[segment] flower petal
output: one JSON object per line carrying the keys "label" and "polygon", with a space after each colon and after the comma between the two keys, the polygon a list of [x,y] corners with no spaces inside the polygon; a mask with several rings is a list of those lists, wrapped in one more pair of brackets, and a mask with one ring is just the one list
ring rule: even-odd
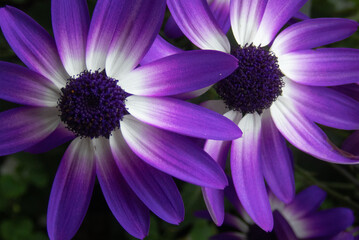
{"label": "flower petal", "polygon": [[243,137],[232,141],[231,156],[231,169],[234,185],[238,196],[244,208],[251,217],[255,223],[265,231],[271,231],[273,227],[273,218],[268,196],[263,177],[262,171],[260,150],[261,140],[260,131],[261,133],[261,118],[257,113],[245,115],[240,121],[239,126],[243,131]]}
{"label": "flower petal", "polygon": [[286,54],[278,57],[278,61],[281,71],[289,78],[296,82],[307,85],[318,86],[332,86],[358,82],[359,70],[359,49],[331,48],[321,48],[323,49],[311,50],[304,50]]}
{"label": "flower petal", "polygon": [[215,112],[220,113],[218,114],[223,114],[229,111],[228,110],[226,107],[226,105],[223,100],[208,100],[206,101],[201,103],[200,106],[204,107]]}
{"label": "flower petal", "polygon": [[294,171],[293,166],[293,160],[289,149],[286,144],[286,142],[282,135],[278,131],[273,121],[269,111],[264,111],[262,119],[262,142],[261,146],[262,160],[263,168],[262,168],[264,177],[272,192],[283,202],[288,203],[292,201],[295,195]]}
{"label": "flower petal", "polygon": [[278,56],[291,52],[295,51],[308,49],[323,46],[335,42],[342,40],[350,36],[356,31],[358,27],[358,23],[352,20],[347,19],[333,18],[321,18],[317,19],[311,19],[300,22],[289,27],[284,30],[277,36],[272,45],[271,50]]}
{"label": "flower petal", "polygon": [[341,85],[333,87],[331,88],[348,96],[349,96],[357,101],[359,101],[359,84],[355,84],[355,83],[353,84]]}
{"label": "flower petal", "polygon": [[143,123],[128,115],[126,115],[121,123],[121,129],[124,137],[129,146],[139,157],[152,166],[173,176],[188,182],[202,186],[217,188],[224,188],[227,184],[227,179],[223,171],[217,163],[207,154],[189,139],[177,134],[162,130]]}
{"label": "flower petal", "polygon": [[174,38],[172,39],[178,38],[183,36],[183,34],[180,28],[179,28],[172,15],[170,15],[164,27],[164,31],[167,37],[168,36],[170,38]]}
{"label": "flower petal", "polygon": [[51,107],[56,107],[59,96],[59,89],[51,82],[46,78],[39,74],[29,69],[15,64],[4,62],[0,62],[0,98],[9,101],[21,104],[36,106]]}
{"label": "flower petal", "polygon": [[346,139],[343,143],[342,148],[346,151],[347,151],[355,155],[359,155],[359,131],[356,131]]}
{"label": "flower petal", "polygon": [[96,151],[96,172],[103,193],[107,203],[111,211],[123,228],[134,237],[142,239],[148,234],[150,221],[150,216],[148,208],[141,202],[126,182],[118,168],[113,158],[110,145],[108,140],[103,138],[98,138],[93,141]]}
{"label": "flower petal", "polygon": [[90,201],[95,180],[95,169],[93,147],[89,139],[84,139],[76,138],[68,148],[63,157],[55,177],[50,196],[47,217],[47,227],[50,239],[61,239],[65,240],[70,239],[75,235],[83,220],[87,211]]}
{"label": "flower petal", "polygon": [[298,240],[298,239],[293,231],[291,227],[285,218],[281,215],[279,211],[275,211],[273,212],[274,220],[274,231],[276,236],[278,240]]}
{"label": "flower petal", "polygon": [[190,40],[193,43],[197,46],[202,49],[206,49],[217,50],[229,53],[230,51],[230,44],[227,38],[216,21],[211,11],[209,6],[205,0],[184,0],[180,1],[174,0],[168,0],[167,3],[170,11],[176,22],[182,31]]}
{"label": "flower petal", "polygon": [[4,35],[12,49],[21,60],[26,65],[31,69],[41,74],[52,81],[59,88],[65,86],[68,75],[62,64],[58,54],[54,39],[37,23],[30,17],[21,11],[13,7],[7,6],[0,9],[0,25]]}
{"label": "flower petal", "polygon": [[244,0],[231,0],[230,17],[233,34],[238,44],[242,46],[252,43],[259,27],[262,18],[264,13],[265,8],[267,4],[268,0],[254,0],[250,1]]}
{"label": "flower petal", "polygon": [[225,34],[227,33],[230,27],[230,0],[213,0],[209,5],[212,13],[218,24],[222,30]]}
{"label": "flower petal", "polygon": [[112,40],[106,60],[106,75],[119,79],[125,74],[129,72],[136,67],[147,52],[159,32],[164,16],[166,4],[166,0],[135,0],[137,1],[129,0],[122,0],[126,10],[116,14],[123,20],[119,24]]}
{"label": "flower petal", "polygon": [[324,132],[316,125],[302,114],[290,100],[281,96],[277,100],[271,107],[271,115],[278,129],[289,142],[299,149],[318,158],[329,162],[345,164],[355,164],[359,162],[359,157],[354,156],[340,149],[330,142],[330,141]]}
{"label": "flower petal", "polygon": [[298,84],[290,80],[287,81],[283,92],[283,96],[288,96],[302,113],[309,119],[320,124],[331,127],[340,129],[351,130],[359,129],[359,113],[358,102],[346,95],[329,88],[323,87],[315,87]]}
{"label": "flower petal", "polygon": [[149,124],[169,131],[178,133],[189,136],[207,139],[226,140],[231,140],[240,137],[242,133],[238,127],[233,122],[219,114],[207,109],[191,103],[176,99],[161,97],[157,98],[153,97],[145,97],[132,95],[126,99],[126,106],[128,111],[131,115],[144,122]]}
{"label": "flower petal", "polygon": [[211,237],[210,240],[246,240],[247,238],[245,234],[237,232],[226,232],[218,234],[217,234]]}
{"label": "flower petal", "polygon": [[267,45],[273,40],[275,36],[282,27],[286,24],[288,20],[294,16],[307,1],[308,0],[268,0],[265,11],[262,18],[261,23],[258,30],[255,38],[253,42],[255,46],[261,45],[262,47]]}
{"label": "flower petal", "polygon": [[56,108],[43,108],[23,107],[13,109],[0,113],[0,121],[2,126],[0,129],[0,156],[11,154],[24,150],[36,144],[44,139],[54,131],[58,125],[60,120],[58,117],[58,113]]}
{"label": "flower petal", "polygon": [[124,77],[120,79],[119,84],[126,92],[137,95],[148,96],[168,96],[188,92],[206,87],[217,82],[231,74],[238,66],[238,60],[231,55],[216,51],[206,50],[195,50],[193,51],[188,51],[163,58],[138,68],[125,75]]}
{"label": "flower petal", "polygon": [[86,70],[85,55],[87,36],[89,27],[90,19],[88,8],[86,0],[53,0],[51,3],[51,10],[53,30],[58,50],[63,64],[70,76],[76,75]]}
{"label": "flower petal", "polygon": [[110,143],[113,155],[118,166],[123,176],[132,189],[136,194],[148,208],[161,218],[166,221],[173,224],[178,224],[184,219],[184,207],[180,193],[175,183],[171,177],[156,169],[150,166],[137,157],[128,146],[123,137],[120,131],[115,131],[110,139]]}

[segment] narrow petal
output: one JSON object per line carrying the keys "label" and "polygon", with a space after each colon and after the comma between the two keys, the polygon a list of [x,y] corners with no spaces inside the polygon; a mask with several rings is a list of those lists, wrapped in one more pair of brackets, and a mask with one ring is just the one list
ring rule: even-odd
{"label": "narrow petal", "polygon": [[281,201],[288,203],[292,201],[295,195],[294,171],[293,166],[293,160],[289,149],[286,144],[286,142],[282,135],[278,131],[273,121],[269,111],[264,111],[262,119],[262,142],[261,146],[262,160],[263,168],[262,168],[265,179],[271,190]]}
{"label": "narrow petal", "polygon": [[243,134],[242,138],[237,139],[232,142],[231,155],[231,169],[234,185],[238,196],[244,208],[256,224],[266,231],[271,231],[273,227],[273,217],[266,189],[262,172],[260,148],[261,143],[261,138],[260,134],[261,130],[261,117],[256,113],[254,114],[248,114],[243,117],[238,126],[243,130]]}
{"label": "narrow petal", "polygon": [[95,180],[95,169],[93,147],[90,140],[77,138],[71,144],[66,151],[56,174],[50,196],[47,215],[47,228],[51,240],[65,240],[70,239],[75,235],[83,220],[87,211],[90,201]]}
{"label": "narrow petal", "polygon": [[138,65],[149,49],[159,32],[164,16],[166,4],[166,0],[135,0],[137,1],[129,0],[123,0],[126,9],[127,10],[117,14],[122,21],[120,21],[114,36],[112,40],[106,60],[106,71],[107,75],[115,78],[120,79],[122,75],[128,73]]}
{"label": "narrow petal", "polygon": [[152,166],[173,176],[194,184],[207,187],[220,188],[224,188],[227,184],[227,179],[223,171],[217,163],[207,154],[189,139],[177,134],[162,130],[140,122],[127,114],[121,123],[121,129],[124,137],[129,146],[139,157]]}
{"label": "narrow petal", "polygon": [[298,240],[298,239],[293,231],[291,227],[285,218],[281,215],[279,211],[274,211],[273,215],[274,217],[274,231],[276,236],[278,240]]}
{"label": "narrow petal", "polygon": [[9,101],[21,104],[36,106],[51,107],[56,107],[59,96],[59,89],[51,82],[47,79],[41,75],[29,69],[15,64],[4,62],[0,62],[0,98]]}
{"label": "narrow petal", "polygon": [[273,40],[275,36],[282,27],[286,24],[288,20],[294,16],[307,1],[308,0],[268,0],[265,11],[262,18],[261,23],[258,30],[255,38],[253,42],[255,46],[265,46],[269,44]]}
{"label": "narrow petal", "polygon": [[232,0],[231,2],[230,15],[232,31],[235,38],[238,44],[242,46],[252,43],[259,27],[262,18],[267,4],[268,0],[254,0],[250,1],[244,0]]}
{"label": "narrow petal", "polygon": [[184,219],[184,207],[180,193],[175,183],[171,177],[145,163],[138,157],[134,154],[125,141],[120,131],[115,131],[110,139],[111,149],[116,162],[123,176],[132,189],[145,205],[158,216],[169,223],[178,224]]}
{"label": "narrow petal", "polygon": [[47,137],[43,140],[27,149],[24,151],[29,152],[35,154],[43,153],[51,150],[69,141],[74,139],[76,137],[73,132],[67,129],[63,123],[60,123],[56,129]]}
{"label": "narrow petal", "polygon": [[198,50],[188,51],[163,58],[138,68],[125,75],[124,77],[120,79],[119,84],[126,92],[133,94],[145,96],[168,96],[188,92],[206,87],[215,83],[231,74],[238,66],[238,60],[231,55],[216,51],[206,50],[208,51]]}
{"label": "narrow petal", "polygon": [[358,81],[359,71],[359,49],[331,48],[322,48],[324,49],[298,51],[279,56],[278,61],[281,71],[289,78],[296,82],[307,85],[318,86],[332,86],[359,82]]}
{"label": "narrow petal", "polygon": [[80,73],[86,69],[85,54],[87,37],[90,21],[90,17],[86,0],[55,0],[51,2],[51,10],[53,30],[58,50],[63,64],[69,75],[73,76]]}
{"label": "narrow petal", "polygon": [[209,5],[214,17],[216,20],[216,21],[222,30],[225,34],[227,33],[230,27],[230,0],[213,0]]}
{"label": "narrow petal", "polygon": [[358,102],[346,95],[329,88],[323,87],[315,87],[298,84],[290,80],[287,81],[283,92],[283,96],[288,96],[302,113],[311,120],[320,124],[331,127],[340,129],[351,130],[359,129],[359,113]]}
{"label": "narrow petal", "polygon": [[352,20],[347,19],[333,18],[321,18],[317,19],[311,19],[300,22],[293,25],[289,27],[284,30],[277,36],[272,45],[271,50],[278,56],[291,52],[301,50],[309,49],[318,47],[326,45],[335,42],[340,41],[352,35],[356,31],[358,27],[358,23]]}
{"label": "narrow petal", "polygon": [[344,150],[349,152],[355,155],[359,155],[359,131],[355,131],[354,133],[347,138],[344,142],[342,146]]}
{"label": "narrow petal", "polygon": [[61,62],[54,39],[37,23],[30,17],[18,9],[8,6],[0,9],[0,26],[6,39],[13,50],[22,61],[26,65],[31,69],[41,74],[55,83],[57,87],[61,87],[65,86],[68,75]]}
{"label": "narrow petal", "polygon": [[171,98],[159,97],[160,98],[150,97],[145,97],[133,95],[127,98],[126,105],[128,111],[131,115],[144,122],[157,127],[170,131],[193,137],[208,139],[225,140],[231,140],[240,137],[242,134],[239,128],[230,120],[217,113],[197,105],[180,100]]}
{"label": "narrow petal", "polygon": [[182,31],[190,40],[193,43],[197,46],[202,49],[206,49],[217,50],[229,53],[230,51],[230,44],[227,38],[216,21],[211,11],[209,6],[205,0],[184,0],[180,1],[174,0],[168,0],[167,3],[170,11],[176,22]]}
{"label": "narrow petal", "polygon": [[184,51],[174,46],[165,40],[159,35],[158,35],[150,48],[144,57],[141,61],[141,65],[144,65],[159,59],[172,55],[183,52]]}
{"label": "narrow petal", "polygon": [[149,209],[145,206],[128,185],[118,168],[113,157],[110,145],[108,140],[103,138],[98,138],[93,141],[96,151],[95,150],[96,162],[96,172],[103,193],[107,203],[111,211],[123,228],[134,237],[142,239],[148,234],[150,221]]}
{"label": "narrow petal", "polygon": [[0,120],[1,124],[0,133],[0,156],[11,154],[24,150],[36,144],[44,139],[54,131],[58,125],[60,120],[58,116],[57,108],[43,108],[21,107],[0,113]]}
{"label": "narrow petal", "polygon": [[326,192],[316,186],[310,186],[296,195],[295,199],[289,204],[284,207],[283,214],[289,219],[299,219],[317,210],[325,199],[326,197]]}
{"label": "narrow petal", "polygon": [[278,129],[289,142],[299,149],[318,158],[329,162],[345,164],[355,164],[359,162],[359,157],[354,156],[338,148],[331,142],[323,131],[317,125],[307,118],[290,102],[290,99],[286,99],[283,97],[279,97],[275,103],[271,107],[271,115]]}

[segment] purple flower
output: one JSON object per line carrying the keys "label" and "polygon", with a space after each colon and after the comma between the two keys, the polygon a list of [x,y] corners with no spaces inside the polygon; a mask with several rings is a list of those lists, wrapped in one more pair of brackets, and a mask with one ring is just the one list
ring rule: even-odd
{"label": "purple flower", "polygon": [[73,140],[64,155],[54,181],[48,207],[47,225],[50,239],[71,239],[79,228],[88,208],[96,176],[109,206],[118,221],[129,233],[138,238],[143,238],[147,235],[149,226],[149,210],[169,223],[178,224],[184,218],[184,208],[180,194],[171,176],[206,187],[223,188],[228,184],[223,171],[212,158],[186,136],[215,139],[228,140],[240,137],[241,132],[237,126],[223,116],[193,104],[167,96],[179,94],[208,86],[229,75],[237,66],[237,60],[230,55],[215,51],[192,51],[167,57],[143,66],[137,67],[158,33],[165,11],[165,0],[124,0],[120,1],[98,0],[91,22],[86,0],[52,0],[52,20],[55,40],[31,18],[20,10],[9,6],[0,9],[0,25],[5,37],[16,54],[28,68],[0,61],[0,98],[26,106],[0,113],[0,155],[10,154],[24,150],[37,153],[46,151],[68,141]]}
{"label": "purple flower", "polygon": [[[228,198],[235,207],[241,218],[228,213],[225,214],[224,221],[224,225],[234,228],[237,232],[226,232],[213,236],[211,240],[270,240],[274,239],[281,240],[297,240],[301,239],[324,240],[354,240],[353,233],[344,231],[353,224],[354,220],[353,212],[349,209],[340,207],[336,208],[321,210],[317,210],[325,199],[326,194],[323,190],[316,186],[311,186],[296,195],[291,203],[286,204],[278,199],[269,191],[269,197],[274,217],[274,225],[273,232],[266,232],[257,226],[250,217],[244,210],[232,186],[225,190]],[[206,212],[200,212],[198,217],[211,218]]]}
{"label": "purple flower", "polygon": [[[359,110],[357,103],[351,98],[327,87],[357,82],[359,74],[359,50],[340,48],[315,48],[347,38],[357,30],[358,23],[351,20],[335,18],[309,19],[292,25],[278,34],[279,30],[295,15],[307,0],[231,0],[229,5],[223,4],[220,13],[227,13],[237,45],[231,46],[225,34],[229,28],[227,21],[220,21],[212,14],[209,6],[205,0],[168,0],[167,4],[174,19],[184,34],[199,48],[217,50],[233,54],[239,61],[239,67],[230,76],[216,84],[215,89],[222,100],[213,100],[204,104],[209,108],[218,111],[240,126],[244,136],[231,142],[208,140],[204,148],[212,157],[224,167],[228,151],[231,150],[231,172],[237,193],[245,209],[255,222],[266,231],[273,229],[273,218],[268,199],[265,181],[275,195],[284,202],[289,203],[294,197],[294,183],[292,158],[286,144],[286,140],[299,149],[319,159],[334,163],[349,164],[358,163],[359,157],[350,154],[335,146],[316,123],[339,129],[351,130],[359,128]],[[204,199],[215,223],[219,226],[223,221],[223,191],[209,188],[203,188]],[[145,58],[148,62],[159,57],[158,50],[167,56],[179,51],[158,38]]]}

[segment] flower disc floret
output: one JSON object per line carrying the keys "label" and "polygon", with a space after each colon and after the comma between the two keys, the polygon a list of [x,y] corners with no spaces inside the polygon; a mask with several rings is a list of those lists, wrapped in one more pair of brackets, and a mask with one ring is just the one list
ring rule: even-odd
{"label": "flower disc floret", "polygon": [[69,78],[65,87],[61,89],[61,95],[58,101],[58,107],[60,111],[60,117],[70,131],[71,130],[76,136],[83,137],[96,138],[101,136],[108,138],[111,134],[111,132],[120,126],[120,122],[127,113],[125,102],[126,98],[129,94],[124,91],[121,87],[117,85],[117,80],[107,77],[105,72],[101,72],[97,71],[93,72],[89,71],[84,71],[75,78]]}
{"label": "flower disc floret", "polygon": [[215,88],[220,97],[224,100],[228,108],[231,110],[241,111],[243,113],[252,113],[256,112],[261,113],[264,109],[269,108],[274,101],[282,94],[282,87],[285,85],[282,79],[283,75],[279,68],[277,58],[274,53],[263,48],[250,45],[249,46],[239,47],[231,53],[239,60],[239,66],[231,75],[217,84]]}

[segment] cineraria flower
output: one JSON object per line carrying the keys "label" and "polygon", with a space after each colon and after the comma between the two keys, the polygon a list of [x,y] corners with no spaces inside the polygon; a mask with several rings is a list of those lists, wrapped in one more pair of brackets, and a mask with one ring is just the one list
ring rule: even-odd
{"label": "cineraria flower", "polygon": [[[335,18],[309,19],[292,25],[278,34],[279,30],[300,10],[307,0],[231,0],[229,9],[222,9],[222,12],[229,12],[231,26],[237,45],[231,46],[225,34],[228,29],[225,21],[217,22],[205,0],[168,0],[167,4],[174,19],[184,34],[199,48],[217,50],[233,54],[239,61],[239,66],[233,74],[216,84],[215,89],[222,100],[209,101],[205,105],[212,109],[216,109],[237,124],[243,130],[243,137],[230,142],[208,140],[204,148],[212,157],[224,167],[228,151],[231,145],[231,172],[237,193],[245,209],[252,218],[263,230],[270,231],[273,227],[273,218],[268,199],[265,181],[271,190],[278,198],[287,203],[294,198],[293,162],[285,140],[301,150],[319,159],[334,163],[349,164],[358,163],[359,157],[351,155],[335,146],[317,124],[348,130],[359,128],[359,108],[353,99],[326,87],[357,82],[359,74],[359,50],[342,48],[332,49],[327,48],[313,49],[321,46],[347,38],[357,30],[358,23],[351,20]],[[223,191],[204,187],[203,192],[205,201],[213,219],[218,226],[223,222]],[[163,55],[170,55],[178,51],[163,40],[157,39],[145,59],[149,61]]]}
{"label": "cineraria flower", "polygon": [[54,181],[48,206],[47,225],[50,239],[71,239],[79,228],[88,208],[96,175],[109,207],[119,222],[129,233],[138,238],[143,238],[148,234],[150,210],[169,223],[177,224],[185,217],[182,199],[171,175],[194,184],[222,189],[228,183],[224,172],[212,158],[186,136],[228,140],[240,137],[241,133],[237,126],[221,115],[187,102],[166,96],[174,95],[208,86],[229,75],[237,66],[237,60],[231,56],[217,51],[193,51],[171,56],[141,67],[137,66],[158,33],[165,11],[165,0],[125,0],[119,1],[99,0],[94,10],[91,23],[86,0],[52,0],[52,20],[55,40],[31,18],[20,10],[9,6],[0,9],[0,25],[6,39],[16,54],[28,68],[0,61],[0,98],[26,106],[0,113],[0,156],[21,151],[42,152],[73,139],[62,159]]}
{"label": "cineraria flower", "polygon": [[[317,210],[325,199],[326,195],[325,191],[316,186],[311,186],[297,194],[291,203],[286,204],[278,199],[269,191],[269,197],[274,217],[274,227],[272,232],[266,232],[257,226],[250,217],[244,210],[232,187],[226,188],[226,195],[238,212],[241,218],[226,212],[224,219],[224,225],[235,229],[236,231],[220,233],[210,238],[213,240],[298,240],[302,239],[321,240],[354,240],[353,233],[344,231],[353,224],[354,220],[353,212],[349,209],[340,207],[322,210]],[[198,216],[204,218],[210,218],[207,212],[199,212]]]}

